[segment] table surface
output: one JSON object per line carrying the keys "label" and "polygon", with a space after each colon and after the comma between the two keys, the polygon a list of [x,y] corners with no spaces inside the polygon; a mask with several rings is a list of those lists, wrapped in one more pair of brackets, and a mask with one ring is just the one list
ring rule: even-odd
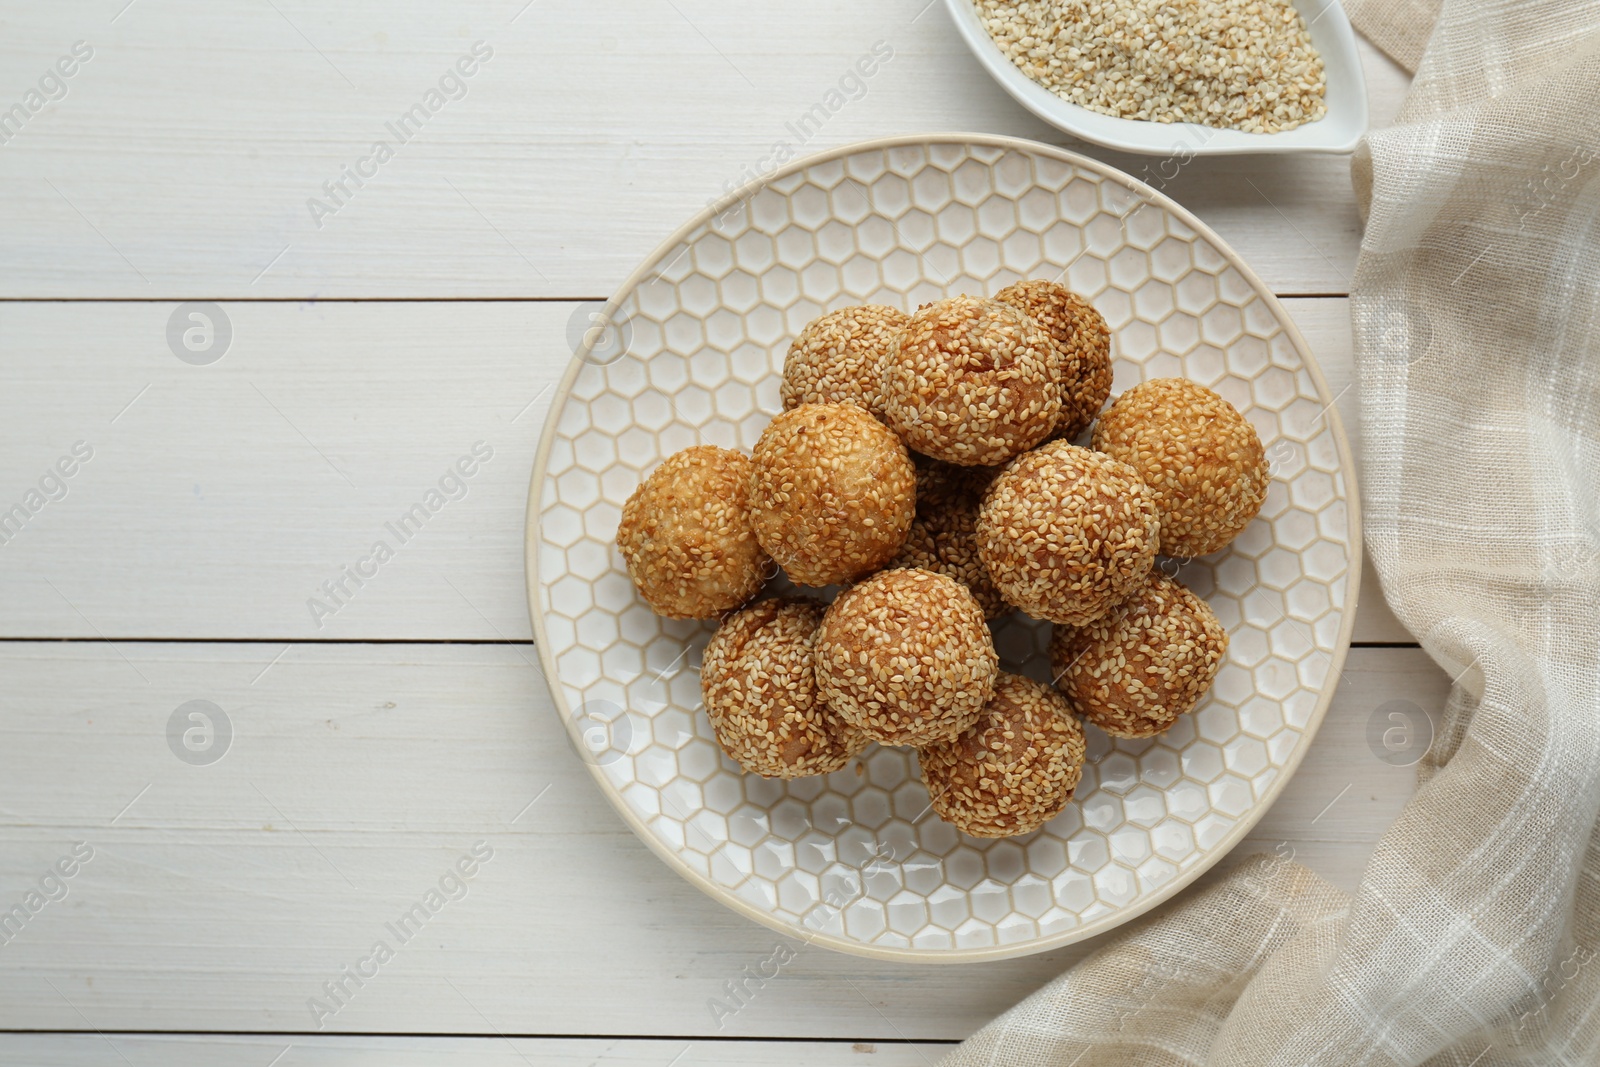
{"label": "table surface", "polygon": [[[880,41],[893,55],[802,147],[810,151],[889,134],[973,129],[1066,144],[1137,174],[1147,161],[1072,143],[1027,115],[987,79],[929,0],[790,4],[676,0],[396,2],[347,10],[303,1],[110,0],[48,5],[16,2],[0,7],[0,109],[41,85],[55,96],[0,148],[0,353],[0,509],[40,506],[0,548],[0,913],[32,899],[38,910],[0,948],[0,1062],[39,1064],[925,1064],[1095,946],[982,965],[920,968],[807,949],[720,1020],[709,1004],[771,953],[776,938],[673,876],[621,824],[569,749],[534,662],[521,563],[528,474],[578,301],[605,297],[664,235],[771,155],[775,141]],[[1361,233],[1345,157],[1196,159],[1165,187],[1230,242],[1282,297],[1322,364],[1359,453],[1347,295]],[[1236,856],[1272,849],[1349,888],[1416,780],[1369,751],[1366,726],[1392,702],[1437,708],[1449,683],[1389,614],[1369,577],[1339,692],[1304,766]],[[313,619],[306,604],[478,441],[494,449],[468,491],[329,618]],[[394,921],[474,849],[483,857],[465,889],[358,986],[346,976]],[[233,332],[224,359],[200,366],[176,358],[167,333],[178,303],[219,301]],[[191,766],[169,747],[169,720],[193,699],[223,708],[233,731],[224,760]],[[1363,42],[1375,125],[1397,111],[1407,76]],[[442,81],[449,95],[403,144],[385,132]],[[342,980],[344,1005],[329,1017],[309,1003]],[[377,140],[396,140],[391,158],[366,163]]]}

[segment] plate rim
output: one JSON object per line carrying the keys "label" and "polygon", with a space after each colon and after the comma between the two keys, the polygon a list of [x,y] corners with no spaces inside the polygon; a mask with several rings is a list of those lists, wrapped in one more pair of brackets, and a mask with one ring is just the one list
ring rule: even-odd
{"label": "plate rim", "polygon": [[[1232,852],[1274,805],[1316,739],[1335,692],[1351,645],[1364,559],[1360,493],[1351,448],[1331,390],[1305,338],[1281,301],[1229,244],[1191,212],[1160,191],[1106,163],[1069,150],[1023,138],[981,133],[952,132],[875,138],[800,157],[712,201],[657,245],[617,288],[604,306],[608,312],[657,268],[666,253],[707,222],[759,190],[793,174],[843,157],[895,148],[958,144],[1047,156],[1114,181],[1167,210],[1210,242],[1266,301],[1309,371],[1320,398],[1328,402],[1326,417],[1335,440],[1346,486],[1347,532],[1351,555],[1345,583],[1346,607],[1330,660],[1328,677],[1305,728],[1306,736],[1262,797],[1196,865],[1128,906],[1057,934],[1004,944],[966,948],[936,949],[875,945],[786,922],[705,878],[656,837],[594,762],[582,761],[606,799],[637,838],[670,869],[717,902],[770,929],[855,956],[887,961],[942,965],[1014,959],[1078,943],[1124,925],[1178,895]],[[571,359],[553,394],[532,467],[524,532],[525,582],[533,637],[546,684],[569,741],[580,743],[571,710],[563,694],[539,603],[538,547],[543,532],[538,507],[562,408],[568,400],[590,345],[582,345]]]}

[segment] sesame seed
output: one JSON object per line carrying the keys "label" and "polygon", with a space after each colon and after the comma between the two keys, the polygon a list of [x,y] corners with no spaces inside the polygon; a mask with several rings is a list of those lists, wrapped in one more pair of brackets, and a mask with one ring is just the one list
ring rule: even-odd
{"label": "sesame seed", "polygon": [[709,641],[702,660],[701,683],[705,706],[722,750],[747,771],[767,777],[792,778],[831,773],[840,769],[869,744],[868,738],[827,707],[818,692],[813,660],[816,630],[824,614],[824,605],[808,598],[789,597],[761,601],[725,619]]}
{"label": "sesame seed", "polygon": [[998,472],[998,467],[960,467],[913,454],[916,471],[916,513],[905,544],[891,566],[922,568],[947,575],[966,586],[983,609],[987,619],[994,620],[1014,610],[1002,597],[979,557],[976,539],[976,527],[983,494]]}
{"label": "sesame seed", "polygon": [[912,450],[961,466],[997,465],[1043,441],[1052,431],[1060,414],[1061,392],[1054,370],[1058,362],[1054,344],[1040,327],[1015,307],[993,300],[960,296],[924,305],[910,319],[884,364],[882,381],[885,419]]}
{"label": "sesame seed", "polygon": [[1182,4],[1158,0],[974,0],[978,17],[998,46],[1026,76],[1070,102],[1096,112],[1128,119],[1168,123],[1191,122],[1258,133],[1280,132],[1325,116],[1325,64],[1311,41],[1307,25],[1290,0],[1253,0],[1245,4],[1205,0]]}
{"label": "sesame seed", "polygon": [[769,559],[752,532],[750,505],[751,460],[737,452],[712,446],[696,446],[672,454],[625,501],[616,539],[631,580],[652,609],[666,618],[711,619],[746,602],[759,592],[767,576]]}
{"label": "sesame seed", "polygon": [[865,305],[839,309],[809,323],[792,342],[786,360],[779,394],[785,411],[803,404],[856,404],[881,417],[881,364],[909,318],[899,309],[880,305]]}
{"label": "sesame seed", "polygon": [[753,453],[750,495],[754,535],[761,546],[798,585],[822,586],[851,580],[882,567],[898,554],[911,524],[915,505],[915,470],[901,440],[858,405],[805,404],[777,416],[762,435]]}
{"label": "sesame seed", "polygon": [[1161,526],[1161,551],[1170,556],[1197,557],[1224,549],[1257,515],[1264,503],[1271,477],[1262,444],[1254,426],[1218,393],[1185,378],[1160,378],[1141,383],[1123,393],[1100,418],[1093,435],[1093,447],[1133,467],[1153,491]]}
{"label": "sesame seed", "polygon": [[819,688],[828,705],[874,740],[889,744],[919,744],[958,733],[975,720],[992,693],[998,658],[981,608],[966,587],[944,575],[920,569],[886,570],[840,594],[823,619],[816,638],[816,669]]}
{"label": "sesame seed", "polygon": [[1065,287],[1047,280],[1020,281],[997,292],[995,300],[1014,306],[1043,328],[1054,344],[1057,358],[1055,373],[1062,392],[1062,408],[1051,438],[1074,441],[1088,428],[1109,398],[1113,375],[1110,347],[1110,332],[1102,316],[1091,305]]}
{"label": "sesame seed", "polygon": [[1157,513],[1153,497],[1134,468],[1108,456],[1058,440],[1020,456],[1005,467],[985,495],[976,531],[979,552],[988,572],[1007,600],[1034,617],[1068,625],[1083,625],[1099,617],[1142,584],[1154,562],[1158,541]]}
{"label": "sesame seed", "polygon": [[1219,673],[1228,647],[1228,635],[1207,602],[1160,571],[1155,571],[1143,589],[1100,619],[1080,628],[1056,626],[1049,651],[1058,686],[1078,713],[1114,736],[1137,738],[1161,733],[1194,708]]}
{"label": "sesame seed", "polygon": [[970,836],[990,838],[1007,837],[1034,831],[1065,809],[1080,781],[1086,753],[1086,738],[1065,699],[1052,689],[1020,675],[999,672],[992,697],[976,720],[955,738],[926,745],[919,752],[919,769],[937,815]]}

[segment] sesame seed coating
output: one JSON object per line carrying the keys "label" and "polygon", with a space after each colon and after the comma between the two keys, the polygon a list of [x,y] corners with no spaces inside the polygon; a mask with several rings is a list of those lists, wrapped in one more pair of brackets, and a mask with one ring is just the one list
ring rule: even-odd
{"label": "sesame seed coating", "polygon": [[711,638],[702,657],[701,684],[706,709],[722,750],[747,771],[770,778],[793,778],[830,773],[840,769],[870,743],[864,734],[827,707],[818,692],[813,662],[815,633],[826,608],[810,598],[788,597],[760,601],[726,618]]}
{"label": "sesame seed coating", "polygon": [[819,688],[827,704],[877,742],[897,745],[919,745],[954,736],[975,721],[991,695],[999,661],[981,608],[964,586],[949,577],[920,569],[887,570],[841,593],[828,610],[817,633],[815,662]]}
{"label": "sesame seed coating", "polygon": [[753,450],[751,492],[752,524],[760,544],[797,584],[819,586],[848,581],[880,568],[894,558],[904,542],[914,513],[915,471],[905,448],[894,434],[859,406],[806,404],[776,416]]}
{"label": "sesame seed coating", "polygon": [[769,560],[752,530],[750,507],[751,460],[739,453],[713,446],[694,446],[669,456],[634,491],[624,505],[616,539],[634,586],[655,612],[670,619],[709,619],[744,603],[757,594],[768,576]]}
{"label": "sesame seed coating", "polygon": [[806,403],[853,403],[881,416],[881,374],[883,361],[909,319],[900,309],[879,305],[846,307],[826,314],[808,324],[792,342],[786,359],[779,393],[785,411]]}
{"label": "sesame seed coating", "polygon": [[1003,468],[996,466],[961,466],[945,462],[917,453],[910,453],[916,472],[919,514],[941,521],[945,527],[972,529],[976,522],[976,511],[983,495]]}
{"label": "sesame seed coating", "polygon": [[1100,418],[1092,438],[1093,447],[1134,467],[1154,492],[1161,523],[1161,551],[1169,556],[1198,557],[1226,547],[1255,517],[1263,506],[1271,477],[1260,438],[1250,421],[1216,392],[1182,377],[1149,380],[1124,392]]}
{"label": "sesame seed coating", "polygon": [[1021,675],[1000,672],[993,695],[977,721],[954,739],[926,746],[919,751],[919,769],[937,815],[967,834],[988,839],[1033,832],[1066,808],[1080,780],[1086,752],[1086,737],[1063,696],[1048,687]]}
{"label": "sesame seed coating", "polygon": [[1082,628],[1056,627],[1050,645],[1052,668],[1059,686],[1075,710],[1113,736],[1136,738],[1162,733],[1193,708],[1211,686],[1224,661],[1229,636],[1207,603],[1181,584],[1157,570],[1148,585],[1103,618]]}
{"label": "sesame seed coating", "polygon": [[1000,291],[995,299],[1018,308],[1040,325],[1055,345],[1060,361],[1057,374],[1062,394],[1062,410],[1051,437],[1074,442],[1091,424],[1109,398],[1113,376],[1110,347],[1110,332],[1101,314],[1090,304],[1065,287],[1047,280],[1020,281]]}
{"label": "sesame seed coating", "polygon": [[967,296],[959,296],[925,305],[912,315],[901,338],[884,363],[883,388],[885,418],[911,449],[962,466],[997,465],[1043,441],[1055,426],[1061,407],[1060,389],[1055,376],[1055,348],[1043,329],[1009,304]]}
{"label": "sesame seed coating", "polygon": [[1013,610],[1004,600],[979,557],[976,540],[976,525],[983,494],[999,470],[988,467],[960,467],[914,454],[913,459],[917,474],[916,511],[906,542],[891,566],[922,568],[947,575],[968,587],[989,620],[995,619]]}
{"label": "sesame seed coating", "polygon": [[978,518],[977,541],[982,560],[1006,599],[1033,617],[1069,625],[1083,625],[1103,615],[1144,581],[1154,562],[1159,539],[1154,497],[1131,466],[1099,453],[1058,440],[1018,457],[1001,472],[987,492]]}

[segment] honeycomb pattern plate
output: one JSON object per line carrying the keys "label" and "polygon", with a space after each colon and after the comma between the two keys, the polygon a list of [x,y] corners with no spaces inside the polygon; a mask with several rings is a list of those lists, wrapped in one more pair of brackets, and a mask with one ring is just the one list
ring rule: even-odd
{"label": "honeycomb pattern plate", "polygon": [[[531,610],[541,657],[574,746],[625,820],[668,865],[719,900],[765,925],[851,953],[940,963],[1038,952],[1107,930],[1169,897],[1221,858],[1263,814],[1303,757],[1329,701],[1350,639],[1360,557],[1356,488],[1332,397],[1298,331],[1271,293],[1218,237],[1171,200],[1099,162],[1032,142],[972,135],[876,141],[800,161],[712,206],[668,240],[607,304],[567,372],[544,433],[530,492],[527,556]],[[1089,760],[1075,803],[1039,832],[1002,842],[967,838],[932,814],[910,750],[873,747],[848,768],[827,777],[785,782],[745,775],[720,752],[701,706],[697,663],[713,625],[661,620],[635,595],[613,542],[623,501],[668,454],[699,442],[749,450],[779,405],[778,383],[789,339],[818,314],[863,301],[905,307],[959,293],[988,294],[1028,277],[1060,278],[1093,301],[1113,329],[1116,393],[1145,378],[1184,375],[1214,388],[1247,414],[1260,433],[1276,476],[1262,514],[1228,550],[1207,558],[1159,562],[1209,601],[1232,636],[1227,661],[1206,701],[1158,739],[1114,740],[1090,726]],[[1015,614],[995,627],[1004,667],[1048,681],[1047,626]]]}

